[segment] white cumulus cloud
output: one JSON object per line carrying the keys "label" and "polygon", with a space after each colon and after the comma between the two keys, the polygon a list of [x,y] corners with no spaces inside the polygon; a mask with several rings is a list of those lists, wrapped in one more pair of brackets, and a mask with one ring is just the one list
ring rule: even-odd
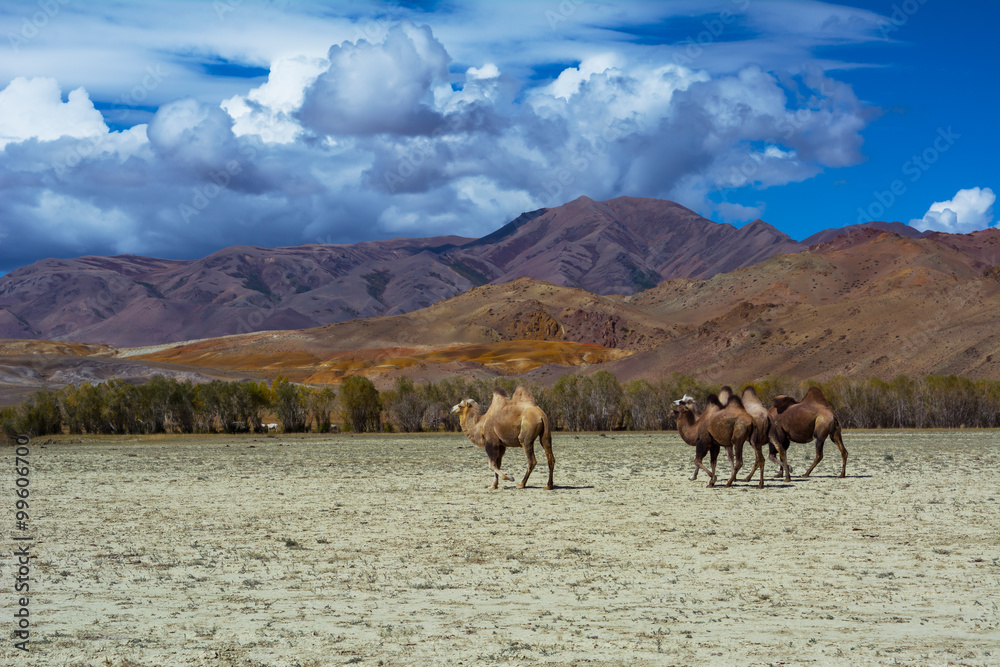
{"label": "white cumulus cloud", "polygon": [[922,231],[938,231],[952,233],[967,233],[987,228],[993,224],[993,205],[997,197],[992,189],[976,187],[959,190],[951,200],[934,203],[923,217],[911,220],[909,224]]}
{"label": "white cumulus cloud", "polygon": [[79,88],[71,91],[66,102],[62,102],[60,86],[56,79],[44,77],[29,78],[16,77],[0,93],[0,151],[8,144],[33,139],[48,141],[64,137],[80,138],[98,136],[107,133],[108,129],[100,112],[95,109],[86,90]]}
{"label": "white cumulus cloud", "polygon": [[364,40],[333,45],[328,54],[329,66],[306,91],[304,102],[297,115],[305,126],[326,134],[364,135],[386,133],[407,135],[431,133],[439,124],[442,116],[434,109],[434,90],[439,87],[448,88],[448,67],[450,58],[442,44],[434,37],[430,28],[405,21],[389,29],[382,43],[373,45]]}

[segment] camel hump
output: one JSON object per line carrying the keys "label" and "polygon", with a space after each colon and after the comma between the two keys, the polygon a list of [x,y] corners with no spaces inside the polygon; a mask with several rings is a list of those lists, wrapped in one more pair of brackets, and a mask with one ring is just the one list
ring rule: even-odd
{"label": "camel hump", "polygon": [[724,404],[728,403],[729,398],[734,395],[733,389],[727,385],[721,388],[718,394],[719,403]]}
{"label": "camel hump", "polygon": [[706,408],[711,405],[720,408],[720,409],[725,407],[721,402],[718,395],[714,394],[710,394],[706,400]]}
{"label": "camel hump", "polygon": [[811,386],[807,392],[802,402],[807,402],[824,406],[829,407],[829,405],[821,389],[816,386]]}
{"label": "camel hump", "polygon": [[501,386],[496,386],[493,391],[494,396],[499,396],[506,399],[510,399],[508,393]]}
{"label": "camel hump", "polygon": [[742,392],[742,400],[744,405],[759,406],[763,407],[754,387],[751,385],[747,385]]}
{"label": "camel hump", "polygon": [[794,398],[786,395],[781,395],[774,398],[771,405],[776,409],[777,413],[781,414],[791,406],[797,403]]}
{"label": "camel hump", "polygon": [[518,403],[524,402],[529,403],[535,403],[533,396],[528,388],[523,385],[518,385],[515,390],[513,396],[513,402]]}
{"label": "camel hump", "polygon": [[736,407],[740,409],[746,411],[743,403],[739,396],[734,394],[729,397],[725,407]]}

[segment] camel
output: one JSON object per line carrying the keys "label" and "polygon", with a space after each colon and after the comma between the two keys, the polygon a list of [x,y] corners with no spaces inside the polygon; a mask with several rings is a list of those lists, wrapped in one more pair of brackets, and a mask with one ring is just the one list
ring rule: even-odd
{"label": "camel", "polygon": [[[848,452],[843,442],[840,422],[826,400],[821,390],[814,386],[809,389],[802,401],[797,402],[790,396],[782,395],[774,398],[769,413],[771,421],[770,438],[772,452],[776,446],[779,452],[793,442],[803,443],[815,440],[815,459],[803,477],[808,477],[822,459],[825,440],[829,436],[840,450],[842,461],[842,469],[839,478],[845,478]],[[786,469],[786,482],[788,477],[790,470]]]}
{"label": "camel", "polygon": [[[769,442],[771,422],[769,412],[759,399],[753,386],[749,385],[743,388],[741,400],[745,409],[753,419],[755,428],[751,443],[757,453],[755,465],[750,474],[743,481],[750,482],[758,467],[758,462],[762,464],[764,460],[763,451],[763,446]],[[781,446],[776,449],[772,444],[769,449],[769,457],[780,468],[777,477],[780,477],[783,470],[786,483],[791,481],[790,468],[787,463],[785,448]],[[759,488],[763,488],[763,466],[761,465]],[[739,452],[738,460],[742,460],[742,452]],[[774,456],[777,452],[780,456],[780,460]]]}
{"label": "camel", "polygon": [[470,398],[464,399],[452,408],[451,412],[459,415],[462,429],[470,441],[478,447],[486,450],[493,477],[492,489],[498,489],[499,480],[515,481],[500,470],[502,459],[507,447],[521,446],[527,458],[527,469],[518,488],[524,488],[532,471],[536,465],[534,448],[535,438],[539,438],[547,458],[549,472],[546,490],[553,490],[553,472],[555,460],[552,450],[551,430],[548,418],[525,387],[518,385],[511,398],[499,387],[494,390],[492,403],[484,415],[477,402]]}
{"label": "camel", "polygon": [[[720,403],[716,395],[710,395],[707,400],[705,410],[699,415],[696,410],[696,403],[692,397],[686,395],[674,403],[674,413],[676,417],[679,434],[686,443],[695,447],[695,460],[696,470],[692,480],[696,479],[698,469],[704,470],[710,477],[708,488],[714,487],[716,479],[715,465],[719,448],[725,448],[731,464],[731,475],[725,486],[731,486],[736,477],[738,469],[734,457],[734,446],[742,453],[742,446],[753,433],[754,423],[752,418],[744,409],[738,397],[732,395],[725,406]],[[705,453],[711,453],[712,471],[704,466],[703,460]]]}
{"label": "camel", "polygon": [[[754,447],[756,456],[753,471],[758,469],[757,461],[763,460],[763,445],[767,442],[770,424],[767,408],[762,405],[753,387],[748,385],[744,390],[740,400],[742,406],[754,420],[754,431],[749,443]],[[723,386],[717,396],[720,405],[728,405],[730,398],[735,395],[729,386]],[[743,445],[735,447],[736,471],[741,470],[743,463]],[[692,480],[697,479],[699,469],[696,464]],[[763,470],[761,470],[759,488],[763,488]],[[772,454],[772,459],[783,469],[782,465]],[[752,472],[744,481],[749,482],[753,476]],[[699,415],[695,409],[694,414],[696,420]],[[715,461],[714,457],[712,461],[714,471]],[[714,453],[717,458],[718,449]]]}
{"label": "camel", "polygon": [[[712,402],[706,402],[706,411],[714,409],[728,403],[728,399],[732,394],[731,390],[728,386],[724,386],[717,395],[718,403]],[[697,409],[697,405],[693,397],[686,394],[673,404],[677,406],[681,404],[687,405],[696,421],[701,415]],[[710,448],[711,476],[715,476],[716,463],[720,447],[716,444]],[[693,481],[697,480],[700,468],[696,457],[694,470],[690,480]],[[677,409],[675,408],[674,412],[676,421],[677,413]]]}

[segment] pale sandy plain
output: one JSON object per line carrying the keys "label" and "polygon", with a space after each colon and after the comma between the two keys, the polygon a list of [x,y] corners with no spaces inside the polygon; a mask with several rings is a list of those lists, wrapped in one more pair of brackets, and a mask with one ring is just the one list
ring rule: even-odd
{"label": "pale sandy plain", "polygon": [[[846,480],[832,477],[839,469],[835,447],[810,479],[784,484],[768,477],[764,491],[743,483],[727,490],[689,481],[691,452],[673,433],[555,435],[557,490],[544,492],[544,468],[537,469],[528,489],[489,490],[485,455],[458,436],[195,437],[32,441],[32,520],[35,531],[31,653],[27,658],[12,647],[10,551],[3,561],[5,634],[0,663],[38,665],[556,665],[1000,664],[1000,433],[973,431],[847,432],[851,457]],[[811,458],[811,446],[794,445],[790,457],[798,473]],[[524,455],[510,450],[503,466],[519,476]],[[13,489],[12,462],[4,465],[3,488]]]}

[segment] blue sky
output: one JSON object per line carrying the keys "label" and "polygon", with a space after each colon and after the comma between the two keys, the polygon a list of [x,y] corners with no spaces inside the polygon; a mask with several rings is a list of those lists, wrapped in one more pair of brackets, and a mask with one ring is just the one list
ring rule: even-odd
{"label": "blue sky", "polygon": [[671,198],[716,221],[740,225],[759,216],[799,240],[818,230],[874,219],[902,221],[923,229],[966,232],[996,224],[993,206],[1000,183],[1000,135],[996,129],[999,4],[992,2],[921,0],[857,2],[738,0],[491,2],[257,2],[249,0],[119,2],[46,0],[3,3],[0,15],[0,273],[45,257],[128,253],[191,259],[237,243],[272,246],[455,234],[478,238],[524,212],[586,195],[598,200],[623,195]]}

